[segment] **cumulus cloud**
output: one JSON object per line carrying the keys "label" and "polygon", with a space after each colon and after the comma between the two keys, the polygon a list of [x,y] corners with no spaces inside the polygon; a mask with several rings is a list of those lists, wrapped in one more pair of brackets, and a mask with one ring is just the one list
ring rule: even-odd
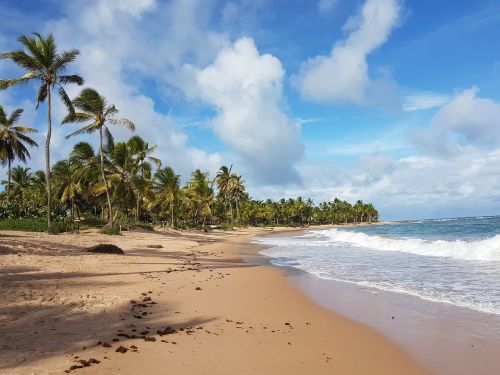
{"label": "cumulus cloud", "polygon": [[[153,78],[164,84],[168,82],[181,88],[184,83],[181,70],[186,54],[198,63],[209,61],[224,43],[225,37],[210,33],[203,34],[203,15],[199,14],[198,0],[175,0],[163,5],[152,0],[113,2],[101,0],[94,3],[79,2],[67,8],[65,17],[47,22],[45,26],[47,32],[53,32],[61,49],[79,47],[81,54],[72,66],[72,70],[85,77],[85,85],[95,88],[117,106],[121,116],[131,119],[136,125],[136,132],[150,143],[158,145],[157,154],[166,164],[171,165],[186,177],[196,167],[214,172],[221,165],[222,157],[219,153],[208,153],[198,148],[190,147],[188,138],[170,115],[159,112],[155,100],[140,90],[144,79]],[[55,126],[53,133],[53,160],[63,157],[71,150],[74,141],[65,141],[64,137],[73,128],[69,125],[63,127]],[[57,100],[54,110],[55,123],[61,120],[66,110]],[[112,130],[118,139],[126,139],[132,134],[125,129],[117,128]],[[80,91],[81,87],[71,86],[67,90],[73,97]],[[165,24],[166,28],[157,33],[151,33],[160,24]],[[180,23],[181,19],[194,21],[186,26]],[[85,140],[94,141],[93,136]],[[96,17],[95,11],[101,16]],[[46,127],[41,123],[40,128]],[[201,20],[196,22],[198,16]]]}
{"label": "cumulus cloud", "polygon": [[500,150],[485,152],[471,152],[449,159],[437,158],[430,156],[415,156],[399,158],[391,158],[379,155],[366,155],[353,162],[341,162],[333,160],[317,161],[313,164],[306,162],[300,164],[301,179],[308,182],[306,187],[295,186],[281,187],[254,187],[251,194],[258,199],[305,196],[313,198],[315,202],[327,201],[336,197],[353,202],[359,199],[374,203],[381,213],[383,219],[392,220],[443,217],[453,217],[467,215],[484,215],[497,214],[500,209]]}
{"label": "cumulus cloud", "polygon": [[393,98],[386,99],[393,95],[394,85],[388,77],[381,76],[377,79],[372,79],[369,75],[367,56],[387,41],[391,32],[400,20],[402,6],[399,0],[366,0],[359,14],[349,19],[343,29],[348,33],[345,39],[333,45],[331,53],[327,55],[319,55],[303,63],[299,75],[293,79],[303,97],[317,101],[341,101],[362,104],[383,98],[384,102]]}
{"label": "cumulus cloud", "polygon": [[471,149],[497,147],[500,143],[500,104],[490,99],[478,97],[479,88],[473,87],[459,93],[435,114],[428,127],[416,131],[411,135],[413,140],[420,149],[431,154],[448,155],[455,155]]}
{"label": "cumulus cloud", "polygon": [[300,127],[286,116],[281,109],[281,103],[283,99],[283,90],[282,85],[285,72],[280,61],[272,55],[260,53],[251,38],[241,38],[231,46],[221,50],[213,64],[197,71],[196,76],[201,98],[215,107],[219,113],[213,121],[214,130],[222,140],[232,146],[250,168],[253,178],[264,183],[284,183],[299,180],[293,165],[302,157],[303,146],[300,140]]}

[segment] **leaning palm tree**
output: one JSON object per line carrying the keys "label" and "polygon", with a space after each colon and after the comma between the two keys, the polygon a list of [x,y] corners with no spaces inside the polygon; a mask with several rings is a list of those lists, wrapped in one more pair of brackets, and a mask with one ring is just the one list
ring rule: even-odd
{"label": "leaning palm tree", "polygon": [[75,83],[79,85],[83,85],[83,79],[77,75],[66,75],[64,74],[69,65],[79,55],[79,51],[75,49],[70,51],[58,52],[52,33],[45,38],[36,32],[31,36],[24,35],[19,38],[19,42],[23,45],[24,49],[17,50],[10,52],[0,54],[0,59],[10,59],[26,71],[25,75],[14,79],[0,80],[0,90],[19,85],[28,83],[32,81],[36,81],[40,83],[36,100],[36,108],[43,102],[47,101],[48,108],[47,115],[47,130],[45,148],[46,176],[47,204],[47,213],[48,231],[51,232],[51,222],[52,200],[50,176],[50,146],[52,127],[51,113],[52,105],[52,90],[57,89],[61,100],[70,108],[72,108],[70,99],[64,89],[63,85],[71,83]]}
{"label": "leaning palm tree", "polygon": [[26,133],[34,133],[38,131],[33,128],[16,124],[24,110],[22,109],[16,109],[8,118],[3,108],[0,104],[0,162],[3,166],[7,165],[8,169],[7,194],[7,201],[10,197],[10,191],[11,169],[12,163],[16,158],[25,163],[30,156],[29,152],[24,143],[30,146],[39,146],[36,142],[26,135]]}
{"label": "leaning palm tree", "polygon": [[77,112],[71,111],[63,120],[63,124],[70,123],[90,123],[70,134],[66,138],[81,134],[91,134],[97,131],[99,132],[99,145],[101,177],[105,188],[109,212],[109,224],[113,227],[113,218],[112,207],[108,184],[104,170],[104,156],[103,149],[104,137],[106,138],[106,142],[109,146],[113,145],[114,141],[113,137],[108,127],[108,124],[115,125],[122,125],[134,132],[135,126],[130,120],[123,118],[115,118],[118,111],[114,104],[109,104],[106,98],[98,93],[95,89],[89,88],[84,88],[81,92],[72,102],[72,107],[79,111]]}

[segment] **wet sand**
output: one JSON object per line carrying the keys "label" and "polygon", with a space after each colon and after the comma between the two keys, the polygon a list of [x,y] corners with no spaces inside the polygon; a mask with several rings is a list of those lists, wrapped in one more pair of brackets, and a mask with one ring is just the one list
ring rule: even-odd
{"label": "wet sand", "polygon": [[[500,364],[499,350],[500,346],[500,316],[481,312],[458,306],[422,299],[412,295],[390,292],[341,281],[324,279],[290,267],[278,267],[289,280],[291,285],[301,291],[317,304],[326,308],[351,320],[370,326],[399,345],[421,364],[434,374],[461,375],[494,375],[499,374]],[[272,236],[286,237],[303,234],[299,233],[281,233]],[[261,264],[271,263],[271,258],[264,257],[256,260]]]}
{"label": "wet sand", "polygon": [[422,364],[436,374],[459,375],[495,375],[499,373],[500,365],[500,316],[483,313],[451,305],[423,300],[413,296],[389,292],[338,281],[320,279],[299,271],[289,271],[286,273],[292,285],[305,293],[315,302],[350,319],[371,326],[398,344],[406,350]]}
{"label": "wet sand", "polygon": [[[312,302],[299,291],[291,287],[288,279],[273,266],[244,263],[241,255],[255,253],[256,247],[248,244],[251,237],[273,232],[256,228],[228,233],[210,233],[169,231],[145,232],[126,232],[121,236],[105,236],[92,231],[75,234],[50,235],[0,231],[0,374],[59,374],[63,373],[88,374],[162,374],[166,373],[189,374],[304,374],[423,374],[427,372],[399,347],[371,328],[340,316]],[[84,248],[101,243],[112,243],[124,249],[125,255],[94,254],[83,252]]]}

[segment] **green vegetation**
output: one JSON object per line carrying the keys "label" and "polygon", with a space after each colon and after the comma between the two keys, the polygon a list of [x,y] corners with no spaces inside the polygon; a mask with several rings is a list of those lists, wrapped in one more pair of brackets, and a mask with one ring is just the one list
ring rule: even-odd
{"label": "green vegetation", "polygon": [[120,228],[115,226],[111,227],[112,226],[104,226],[104,227],[100,229],[100,233],[108,235],[120,235]]}
{"label": "green vegetation", "polygon": [[[48,232],[47,221],[43,218],[21,218],[19,219],[8,219],[0,220],[0,230],[13,230],[17,231],[40,232]],[[61,233],[67,231],[67,227],[65,223],[59,222],[52,222],[52,233]]]}
{"label": "green vegetation", "polygon": [[[65,72],[70,64],[80,53],[76,49],[59,53],[53,37],[50,33],[46,38],[37,33],[32,36],[23,35],[18,39],[24,49],[17,50],[0,54],[0,59],[8,59],[26,71],[20,78],[0,80],[0,90],[29,83],[34,81],[39,84],[36,100],[36,109],[43,102],[47,101],[47,128],[45,149],[46,175],[47,220],[48,230],[51,231],[52,204],[50,148],[52,129],[52,94],[55,89],[62,102],[68,107],[70,114],[74,112],[71,101],[63,87],[67,84],[83,85],[83,79],[77,75],[66,75]],[[4,154],[3,150],[0,155]]]}
{"label": "green vegetation", "polygon": [[[353,204],[337,199],[316,205],[309,199],[254,200],[249,196],[242,176],[234,172],[231,167],[222,166],[214,179],[208,173],[198,169],[192,172],[189,180],[182,186],[180,177],[170,166],[162,166],[161,160],[153,156],[157,146],[150,145],[137,135],[124,142],[115,142],[110,126],[124,126],[134,132],[135,126],[130,120],[118,117],[118,108],[94,89],[85,88],[72,101],[62,87],[69,83],[83,84],[83,79],[76,75],[63,75],[68,66],[79,54],[78,50],[58,53],[52,36],[44,37],[36,34],[32,37],[23,36],[19,40],[25,49],[1,54],[0,58],[9,59],[27,71],[20,79],[0,80],[0,90],[35,80],[40,84],[36,105],[46,101],[48,106],[47,141],[45,147],[46,171],[32,171],[21,166],[11,167],[15,159],[25,163],[29,157],[28,146],[38,146],[26,134],[36,130],[25,126],[15,125],[23,111],[19,108],[8,117],[0,106],[0,163],[7,168],[7,180],[1,183],[7,188],[0,195],[0,229],[30,230],[51,232],[92,226],[102,227],[101,233],[118,234],[121,229],[139,228],[152,231],[153,225],[180,228],[216,228],[227,229],[245,225],[300,226],[312,224],[329,224],[378,221],[378,213],[374,206],[360,201]],[[86,142],[76,143],[68,156],[52,165],[50,161],[51,105],[51,93],[55,88],[69,111],[62,123],[81,126],[66,137],[98,133],[98,150]]]}

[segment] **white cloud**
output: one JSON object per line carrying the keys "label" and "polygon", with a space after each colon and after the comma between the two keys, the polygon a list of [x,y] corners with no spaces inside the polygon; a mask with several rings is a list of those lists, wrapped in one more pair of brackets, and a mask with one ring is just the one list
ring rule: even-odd
{"label": "white cloud", "polygon": [[330,12],[336,7],[338,0],[319,0],[318,3],[318,9],[321,13],[325,14]]}
{"label": "white cloud", "polygon": [[[136,125],[136,133],[144,138],[151,144],[158,144],[157,155],[168,165],[172,166],[185,177],[196,167],[213,172],[221,165],[222,156],[217,153],[209,153],[189,146],[187,137],[172,117],[157,110],[155,100],[139,89],[144,79],[151,78],[163,83],[172,83],[181,88],[186,84],[181,67],[187,54],[197,63],[205,63],[211,59],[225,42],[225,36],[210,32],[204,32],[204,18],[209,9],[200,6],[200,2],[195,0],[174,0],[166,4],[150,0],[115,2],[100,0],[95,3],[79,2],[68,8],[65,18],[47,22],[45,26],[48,31],[53,32],[61,49],[79,47],[81,54],[72,66],[71,71],[82,75],[85,79],[85,86],[94,87],[120,109],[120,116],[130,118]],[[53,160],[66,156],[77,140],[65,141],[63,137],[75,128],[71,126],[62,127],[55,125],[53,136]],[[54,110],[54,119],[57,124],[65,113],[63,106],[57,101]],[[132,136],[128,130],[116,128],[112,130],[119,140]],[[76,95],[82,87],[73,86],[68,88],[71,97]],[[95,142],[95,136],[91,138],[84,138]],[[96,18],[96,12],[101,16]]]}
{"label": "white cloud", "polygon": [[[367,57],[371,53],[385,42],[393,29],[399,22],[402,7],[399,0],[366,0],[359,14],[349,19],[343,29],[348,33],[346,39],[333,45],[330,55],[320,55],[305,62],[302,66],[299,75],[293,79],[303,97],[313,100],[330,102],[335,101],[352,102],[358,104],[365,104],[374,100],[379,101],[382,97],[392,96],[394,84],[386,77],[375,79],[370,78]],[[384,101],[389,100],[383,97]]]}
{"label": "white cloud", "polygon": [[283,99],[283,78],[285,73],[280,61],[272,55],[259,53],[252,39],[242,38],[220,52],[212,65],[197,71],[196,75],[201,98],[216,107],[218,115],[213,121],[214,130],[222,140],[232,146],[250,168],[253,177],[265,183],[284,183],[298,180],[294,165],[302,156],[303,146],[300,140],[300,125],[291,121],[282,111],[280,107]]}
{"label": "white cloud", "polygon": [[488,148],[497,147],[500,143],[500,103],[495,102],[490,99],[478,97],[479,88],[473,87],[459,93],[447,104],[442,107],[433,117],[428,127],[415,131],[412,135],[412,139],[420,149],[431,154],[453,155],[477,148]]}
{"label": "white cloud", "polygon": [[497,214],[500,209],[500,185],[497,180],[500,175],[500,151],[496,150],[489,152],[470,152],[451,159],[445,159],[426,156],[416,156],[394,159],[379,155],[371,155],[361,156],[356,162],[342,163],[332,160],[317,161],[313,164],[305,162],[300,165],[301,180],[307,181],[307,186],[272,187],[257,187],[250,189],[256,199],[305,196],[314,198],[315,202],[327,201],[335,197],[353,202],[359,199],[368,202],[373,202],[382,215],[382,219],[410,219],[472,215],[484,215]]}
{"label": "white cloud", "polygon": [[429,92],[419,92],[410,94],[404,97],[402,101],[402,109],[407,112],[410,112],[435,108],[443,105],[450,101],[450,96],[448,95],[441,94]]}

